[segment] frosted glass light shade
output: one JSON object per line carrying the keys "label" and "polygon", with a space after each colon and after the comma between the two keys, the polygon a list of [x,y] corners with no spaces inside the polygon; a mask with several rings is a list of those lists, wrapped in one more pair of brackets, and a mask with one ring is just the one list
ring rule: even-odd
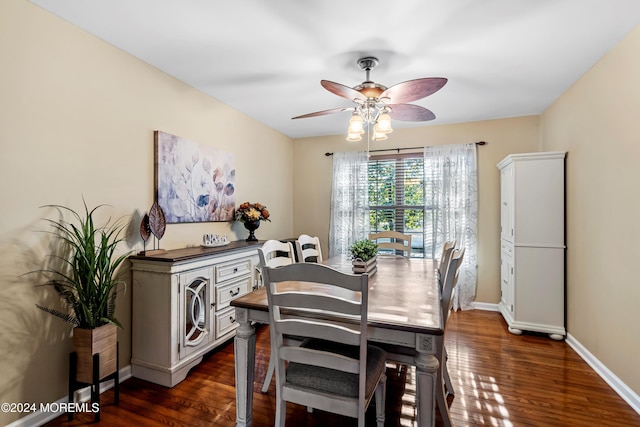
{"label": "frosted glass light shade", "polygon": [[363,120],[361,116],[356,114],[353,114],[349,122],[348,133],[353,134],[363,134],[364,132]]}
{"label": "frosted glass light shade", "polygon": [[380,141],[388,139],[387,135],[386,133],[378,132],[374,130],[374,134],[372,138],[372,140],[376,141]]}
{"label": "frosted glass light shade", "polygon": [[349,142],[357,142],[362,140],[361,134],[359,133],[353,133],[349,132],[347,138],[345,139]]}
{"label": "frosted glass light shade", "polygon": [[393,130],[391,124],[391,120],[390,116],[386,113],[382,113],[384,114],[380,114],[376,122],[375,129],[376,132],[385,133],[391,133]]}

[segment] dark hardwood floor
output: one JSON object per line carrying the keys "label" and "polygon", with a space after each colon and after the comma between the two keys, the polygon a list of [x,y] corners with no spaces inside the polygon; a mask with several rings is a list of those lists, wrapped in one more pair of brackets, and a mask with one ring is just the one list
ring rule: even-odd
{"label": "dark hardwood floor", "polygon": [[[452,313],[447,329],[446,344],[449,356],[448,366],[456,394],[450,401],[451,419],[456,426],[488,425],[497,426],[640,426],[640,416],[599,377],[566,343],[554,341],[545,336],[529,335],[516,336],[509,334],[499,313],[476,310]],[[113,405],[113,391],[109,390],[101,395],[101,425],[116,426],[235,426],[235,398],[233,342],[211,354],[189,373],[187,379],[171,389],[133,378],[121,383],[120,406]],[[386,409],[386,426],[415,426],[415,371],[411,368],[398,370],[391,365],[387,370],[388,386]],[[259,327],[257,332],[256,379],[254,390],[253,425],[257,427],[272,426],[274,418],[275,380],[267,394],[261,394],[260,388],[267,369],[269,353],[268,327]],[[355,420],[316,411],[309,415],[304,407],[287,404],[287,426],[356,426]],[[79,426],[93,423],[93,414],[76,414],[74,421],[68,423],[66,416],[59,417],[46,426]],[[367,412],[367,425],[375,425],[375,407]]]}

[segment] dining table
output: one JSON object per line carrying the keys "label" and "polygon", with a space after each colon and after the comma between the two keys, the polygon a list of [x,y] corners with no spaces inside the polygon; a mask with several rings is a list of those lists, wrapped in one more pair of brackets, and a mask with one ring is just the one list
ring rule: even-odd
{"label": "dining table", "polygon": [[[413,362],[416,372],[416,416],[418,426],[435,426],[437,372],[440,365],[436,350],[444,338],[444,328],[440,302],[440,292],[437,283],[437,261],[430,259],[378,255],[377,260],[377,270],[368,279],[369,293],[367,324],[368,341],[404,348],[415,354]],[[256,340],[254,323],[269,323],[269,310],[265,288],[261,287],[232,301],[231,305],[235,307],[237,327],[234,342],[236,394],[236,427],[252,426],[253,383],[254,379]],[[322,263],[345,273],[352,273],[352,263],[345,255],[325,259]],[[298,286],[302,292],[309,284],[293,282],[293,286]]]}

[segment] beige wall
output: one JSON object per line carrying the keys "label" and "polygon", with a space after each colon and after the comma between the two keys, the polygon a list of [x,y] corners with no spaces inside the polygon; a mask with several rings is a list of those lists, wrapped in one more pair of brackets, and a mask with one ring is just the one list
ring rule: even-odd
{"label": "beige wall", "polygon": [[[324,152],[360,150],[363,146],[346,144],[342,135],[292,140],[64,22],[24,0],[0,1],[0,196],[0,324],[0,400],[4,402],[53,402],[66,394],[70,327],[33,307],[45,294],[32,278],[21,275],[41,266],[50,240],[37,230],[45,228],[41,218],[49,212],[38,207],[54,202],[80,209],[82,194],[90,205],[108,203],[111,215],[138,218],[151,206],[153,193],[153,130],[162,130],[235,153],[237,176],[237,201],[259,201],[268,205],[274,219],[257,230],[262,239],[310,233],[328,239],[332,160]],[[636,30],[540,116],[396,130],[381,147],[403,147],[488,141],[488,145],[479,148],[479,273],[477,302],[497,303],[499,298],[499,176],[496,165],[506,154],[544,150],[567,150],[568,331],[632,389],[640,392],[640,379],[633,355],[640,354],[639,311],[634,308],[640,297],[631,269],[636,240],[640,231],[634,216],[640,204],[634,190],[635,158],[640,150],[634,126],[640,116],[640,88],[635,81],[640,72],[640,30]],[[238,239],[247,235],[238,223],[170,224],[161,246],[168,249],[199,243],[203,232],[224,233]],[[125,326],[119,333],[124,367],[130,360],[130,293],[120,300],[118,315]],[[139,250],[142,244],[134,231],[126,249]],[[10,423],[21,415],[1,413],[0,424]]]}
{"label": "beige wall", "polygon": [[640,352],[640,309],[640,287],[633,269],[639,252],[637,244],[640,239],[640,200],[638,196],[640,145],[638,126],[640,115],[640,59],[640,26],[632,32],[541,115],[541,140],[543,150],[567,150],[567,255],[568,331],[574,337],[636,393],[640,393],[640,371],[637,365]]}
{"label": "beige wall", "polygon": [[[394,130],[387,141],[371,144],[371,149],[413,147],[423,147],[427,145],[459,144],[486,140],[487,145],[478,147],[479,210],[478,239],[478,285],[476,302],[497,303],[500,297],[499,186],[499,171],[495,165],[508,154],[539,151],[538,116],[484,121]],[[331,193],[332,157],[326,157],[323,153],[366,150],[366,142],[347,143],[344,135],[337,136],[296,139],[294,149],[294,230],[296,236],[303,233],[320,236],[323,246],[323,252],[328,253],[329,220]]]}
{"label": "beige wall", "polygon": [[[268,205],[274,222],[263,224],[257,233],[261,239],[292,235],[292,204],[293,144],[291,139],[259,123],[71,25],[66,23],[24,0],[2,0],[0,6],[0,181],[0,402],[52,402],[66,395],[70,328],[63,322],[37,309],[33,304],[44,299],[45,291],[35,287],[35,278],[20,275],[41,266],[49,241],[46,235],[35,230],[46,228],[41,218],[51,212],[38,207],[47,204],[63,204],[80,209],[83,195],[90,206],[105,203],[112,206],[104,212],[116,217],[144,214],[153,203],[153,130],[162,130],[234,153],[237,173],[236,201],[258,201]],[[204,232],[230,234],[233,239],[245,239],[248,232],[237,223],[170,224],[160,246],[169,249],[199,243]],[[119,331],[122,367],[130,364],[130,292],[120,300],[117,314],[125,328]],[[136,222],[128,249],[142,249]],[[18,418],[21,414],[0,413],[0,426]]]}

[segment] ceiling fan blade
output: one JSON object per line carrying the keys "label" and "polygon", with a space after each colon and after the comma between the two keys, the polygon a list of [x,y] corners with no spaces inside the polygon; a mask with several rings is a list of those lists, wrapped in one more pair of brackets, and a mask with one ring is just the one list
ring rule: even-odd
{"label": "ceiling fan blade", "polygon": [[410,104],[390,104],[391,112],[388,114],[392,117],[390,118],[401,121],[429,121],[435,119],[435,114],[429,110],[421,106]]}
{"label": "ceiling fan blade", "polygon": [[440,89],[447,83],[448,79],[444,78],[420,78],[399,83],[390,87],[381,94],[379,98],[388,97],[394,103],[406,103],[415,101],[421,99],[434,93]]}
{"label": "ceiling fan blade", "polygon": [[313,117],[325,115],[339,112],[350,111],[354,111],[355,109],[351,107],[346,107],[342,108],[338,108],[320,111],[306,114],[294,117],[291,119],[297,119]]}
{"label": "ceiling fan blade", "polygon": [[356,90],[350,87],[337,83],[326,80],[321,80],[321,85],[326,89],[336,95],[343,97],[352,101],[358,99],[365,102],[367,98],[363,94]]}

